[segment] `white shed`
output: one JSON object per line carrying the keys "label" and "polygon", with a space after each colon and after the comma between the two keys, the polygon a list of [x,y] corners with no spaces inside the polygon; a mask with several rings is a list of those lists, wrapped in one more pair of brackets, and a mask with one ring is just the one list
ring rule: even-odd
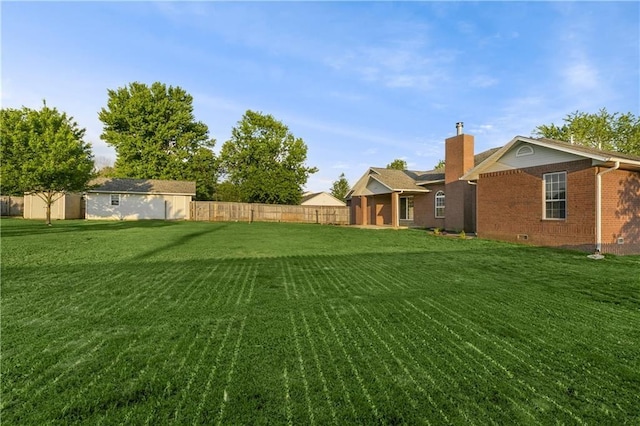
{"label": "white shed", "polygon": [[93,188],[86,192],[86,219],[138,220],[143,219],[167,219],[171,220],[184,219],[189,219],[190,202],[196,193],[196,183],[191,181],[178,181],[143,179],[99,178],[92,182]]}
{"label": "white shed", "polygon": [[326,192],[318,192],[316,193],[308,192],[302,195],[301,205],[306,206],[346,206],[346,203],[342,201],[330,194]]}

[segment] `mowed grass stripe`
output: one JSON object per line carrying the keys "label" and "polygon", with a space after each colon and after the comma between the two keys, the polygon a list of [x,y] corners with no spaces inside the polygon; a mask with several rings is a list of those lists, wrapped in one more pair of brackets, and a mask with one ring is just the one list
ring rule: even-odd
{"label": "mowed grass stripe", "polygon": [[[81,318],[85,316],[104,318],[119,317],[119,313],[123,312],[138,296],[134,290],[128,296],[123,299],[108,300],[109,302],[105,304],[98,310],[96,305],[91,306],[85,311],[79,311],[74,308],[75,318]],[[54,385],[65,376],[68,376],[70,372],[77,370],[87,359],[82,353],[79,358],[71,363],[71,367],[64,370],[51,381],[48,373],[39,375],[39,380],[35,380],[30,384],[37,387],[42,381],[49,384],[42,385],[35,395],[39,397],[50,385]],[[69,334],[59,333],[64,336],[63,339],[71,341],[76,328],[68,328]],[[106,341],[105,339],[89,352],[94,355]],[[60,354],[68,359],[74,356],[80,349],[70,353]],[[60,318],[56,321],[53,320],[49,321],[53,324],[60,322],[66,323],[65,318]],[[85,294],[85,292],[79,292],[89,299],[90,294]],[[39,357],[35,353],[32,358]],[[148,283],[149,288],[154,283]],[[23,393],[29,390],[24,388]],[[34,364],[38,366],[39,362]]]}
{"label": "mowed grass stripe", "polygon": [[[189,379],[184,387],[182,388],[180,400],[174,412],[173,417],[174,421],[179,422],[184,422],[185,419],[181,418],[181,410],[188,398],[192,397],[191,392],[191,388],[203,365],[208,352],[210,351],[213,344],[214,337],[217,337],[217,332],[221,322],[217,322],[214,328],[210,332],[205,343],[204,344],[195,363],[191,365],[189,376]],[[231,321],[222,340],[225,341],[230,330]]]}
{"label": "mowed grass stripe", "polygon": [[[432,350],[421,333],[415,328],[409,328],[406,321],[396,321],[393,330],[399,337],[390,332],[388,332],[393,341],[402,351],[407,359],[413,364],[416,371],[434,385],[449,391],[453,388],[457,391],[456,397],[464,399],[465,405],[458,407],[458,412],[467,423],[475,423],[472,419],[476,416],[487,417],[477,402],[470,398],[467,392],[462,389],[459,381],[468,382],[469,378],[459,371],[450,363],[445,362],[448,357],[443,357],[441,353]],[[392,305],[381,306],[376,309],[380,316],[397,318],[399,313],[397,303]],[[363,306],[362,309],[369,314],[377,325],[380,332],[384,332],[387,328],[375,314]],[[437,363],[443,363],[453,371],[450,373]],[[407,334],[402,328],[407,328],[411,334]],[[469,409],[475,409],[471,415]],[[463,408],[468,406],[467,411]],[[455,399],[450,401],[454,403]],[[417,341],[421,342],[420,346]],[[493,423],[492,419],[488,419]]]}
{"label": "mowed grass stripe", "polygon": [[[451,354],[461,355],[457,358],[462,365],[468,365],[470,370],[475,371],[478,369],[484,370],[484,375],[478,372],[478,377],[481,383],[485,384],[488,382],[499,381],[506,384],[509,389],[517,394],[519,399],[526,401],[529,397],[521,388],[512,384],[510,379],[513,377],[504,367],[500,368],[501,366],[491,358],[486,355],[482,357],[492,365],[494,369],[489,369],[486,362],[480,361],[478,355],[484,355],[476,351],[466,340],[453,330],[445,323],[433,317],[424,310],[418,307],[410,301],[404,301],[406,305],[432,323],[438,326],[434,331],[446,340],[446,347],[451,348],[456,350],[450,350]],[[520,410],[528,416],[534,419],[536,418],[535,414],[530,410],[526,409],[524,405],[511,400]],[[470,368],[466,361],[475,366]]]}
{"label": "mowed grass stripe", "polygon": [[335,398],[337,402],[345,401],[349,409],[349,413],[345,413],[342,415],[355,422],[358,417],[349,389],[346,384],[345,375],[339,367],[342,363],[343,359],[337,357],[332,349],[333,345],[338,344],[338,341],[329,341],[328,336],[323,327],[320,326],[320,318],[314,311],[310,311],[310,315],[315,326],[314,331],[318,333],[322,342],[322,347],[324,351],[326,351],[329,365],[333,368],[335,376],[339,383],[339,388],[333,390],[339,394],[339,398]]}
{"label": "mowed grass stripe", "polygon": [[[372,232],[347,228],[277,224],[216,224],[177,222],[165,227],[149,223],[120,223],[58,222],[51,229],[29,221],[2,221],[2,406],[3,424],[81,423],[86,424],[190,424],[309,423],[311,411],[314,423],[453,424],[634,424],[640,421],[640,285],[640,258],[608,258],[594,263],[580,254],[474,240],[429,237],[422,231]],[[12,222],[20,225],[20,231],[11,233]]]}
{"label": "mowed grass stripe", "polygon": [[230,390],[232,387],[232,380],[234,376],[236,365],[238,361],[240,351],[240,347],[243,337],[243,335],[247,320],[247,315],[242,320],[234,348],[232,357],[226,376],[226,380],[218,412],[217,425],[223,424],[223,420],[225,415],[225,411],[229,398]]}
{"label": "mowed grass stripe", "polygon": [[100,383],[102,379],[118,366],[122,357],[134,348],[142,336],[146,334],[150,331],[151,327],[147,327],[140,334],[131,339],[128,345],[124,348],[117,352],[110,363],[97,371],[93,371],[90,381],[79,388],[72,391],[65,404],[60,411],[63,419],[67,418],[71,420],[76,419],[77,414],[74,409],[77,401],[84,397],[87,392]]}
{"label": "mowed grass stripe", "polygon": [[[439,394],[440,400],[449,402],[453,408],[458,404],[444,391],[450,389],[450,386],[458,387],[454,380],[432,363],[429,371],[419,362],[408,348],[408,344],[402,343],[406,336],[401,330],[391,330],[387,327],[383,326],[381,318],[379,318],[381,311],[377,310],[377,314],[364,307],[358,307],[351,305],[352,310],[356,313],[387,350],[394,360],[398,363],[417,389],[427,397],[430,403],[443,418],[444,422],[451,423],[451,420],[434,401],[431,395],[433,393]],[[431,385],[431,392],[423,388],[420,384],[421,380],[414,378],[414,374],[421,376],[427,380]],[[469,415],[464,410],[459,410],[460,415],[464,418],[465,421],[470,421]],[[437,375],[442,377],[437,380],[432,375],[430,369]],[[386,334],[390,340],[386,340],[381,337],[381,334]],[[396,349],[400,349],[401,355],[398,354]],[[395,335],[400,334],[402,339]]]}
{"label": "mowed grass stripe", "polygon": [[305,313],[303,312],[300,314],[304,328],[306,340],[309,344],[312,355],[315,363],[316,369],[322,383],[322,389],[327,407],[331,415],[331,420],[333,424],[338,424],[336,413],[325,375],[323,371],[314,340]]}
{"label": "mowed grass stripe", "polygon": [[[388,382],[383,376],[383,372],[376,368],[374,362],[379,363],[382,368],[388,371],[388,366],[384,358],[380,356],[377,346],[368,344],[369,340],[364,336],[355,321],[350,321],[348,325],[343,319],[344,313],[339,311],[333,306],[328,306],[332,310],[335,322],[339,327],[339,331],[343,333],[345,341],[350,343],[349,347],[355,351],[355,356],[353,357],[359,364],[367,367],[361,374],[366,375],[368,383],[375,384],[375,391],[371,385],[372,396],[378,400],[377,405],[384,421],[385,413],[382,409],[388,409],[393,406],[389,386],[394,381]],[[389,372],[387,377],[392,378],[393,374]],[[368,352],[369,353],[365,353],[365,346]],[[359,335],[363,338],[358,339]]]}
{"label": "mowed grass stripe", "polygon": [[[505,338],[487,329],[482,330],[487,338],[494,337],[500,340],[514,352],[518,353],[522,357],[530,361],[522,361],[538,373],[548,383],[554,383],[559,387],[558,391],[569,392],[575,388],[581,390],[580,394],[583,399],[608,417],[612,415],[609,410],[618,410],[624,415],[630,415],[633,407],[637,407],[640,395],[632,394],[633,400],[621,400],[617,397],[617,402],[612,406],[596,402],[589,394],[586,389],[581,389],[575,378],[590,377],[589,387],[595,395],[606,393],[615,393],[615,389],[604,385],[612,385],[619,378],[606,368],[589,369],[589,364],[573,357],[563,357],[563,363],[570,366],[569,373],[554,367],[558,357],[557,347],[552,345],[548,340],[549,336],[560,331],[558,326],[551,324],[530,337],[519,328],[513,326],[511,322],[506,320],[504,316],[499,317],[490,313],[504,311],[502,304],[485,302],[481,310],[477,304],[466,303],[459,300],[454,304],[453,298],[447,298],[443,308],[450,306],[456,306],[463,307],[467,317],[471,316],[492,324],[499,324],[501,329],[507,330],[508,335],[518,336],[518,347]],[[599,341],[591,341],[589,345],[595,349]],[[585,339],[579,336],[578,340],[588,344]],[[601,319],[606,327],[606,316]],[[546,303],[546,308],[550,308],[550,303]],[[623,408],[621,403],[628,406]]]}
{"label": "mowed grass stripe", "polygon": [[[353,359],[347,350],[343,341],[340,337],[333,322],[331,320],[326,309],[321,305],[322,314],[330,328],[334,338],[341,350],[345,360],[346,360],[350,367],[351,371],[355,377],[362,393],[368,403],[369,408],[378,422],[381,421],[379,411],[366,385],[358,368]],[[366,422],[366,417],[361,412],[361,418]]]}
{"label": "mowed grass stripe", "polygon": [[[376,356],[386,372],[387,376],[404,395],[404,399],[408,402],[414,410],[418,407],[418,403],[408,390],[402,379],[408,378],[412,385],[416,389],[426,397],[430,405],[431,405],[437,413],[439,410],[429,392],[422,387],[415,379],[411,373],[398,358],[395,353],[376,331],[370,327],[367,320],[362,317],[354,306],[350,305],[351,309],[356,312],[374,338],[364,332],[357,324],[355,320],[351,322],[356,330],[363,340],[376,341],[380,342],[395,363],[400,368],[392,372],[390,364],[385,361],[386,357],[374,349],[372,351]],[[450,421],[445,414],[443,418],[446,423],[450,425]],[[385,395],[390,402],[389,396],[385,392]],[[428,423],[430,419],[425,419]],[[376,348],[375,344],[372,348]],[[360,351],[361,355],[364,352]]]}
{"label": "mowed grass stripe", "polygon": [[[457,383],[461,394],[465,395],[469,394],[473,395],[473,391],[467,386],[473,383],[482,385],[489,392],[493,393],[493,398],[501,396],[496,390],[497,384],[492,372],[483,364],[478,362],[475,357],[468,358],[467,353],[461,350],[460,346],[447,336],[443,336],[438,330],[428,326],[429,322],[418,319],[416,312],[406,307],[399,307],[395,305],[390,308],[403,319],[398,322],[400,326],[406,328],[409,336],[415,336],[414,340],[420,338],[424,342],[423,351],[423,358],[430,360],[438,365],[434,370],[444,372],[449,371],[449,376],[458,378],[451,383]],[[523,405],[507,395],[503,395],[524,417],[520,417],[524,423],[541,423],[530,410],[525,409]],[[493,410],[503,411],[503,407],[497,404],[498,400],[494,403],[480,410],[481,418],[487,418],[492,422]],[[516,412],[512,415],[503,419],[505,421],[513,421],[518,418]]]}
{"label": "mowed grass stripe", "polygon": [[315,418],[314,407],[312,406],[310,392],[310,387],[306,372],[305,364],[302,353],[300,338],[295,321],[292,311],[289,316],[293,334],[295,347],[295,351],[297,356],[297,364],[302,382],[304,387],[304,396],[308,418],[303,422],[313,425],[315,424]]}

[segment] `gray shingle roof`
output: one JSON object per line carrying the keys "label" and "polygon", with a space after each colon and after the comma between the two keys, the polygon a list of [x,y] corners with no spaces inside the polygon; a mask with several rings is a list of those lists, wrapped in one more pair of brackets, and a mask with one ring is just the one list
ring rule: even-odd
{"label": "gray shingle roof", "polygon": [[154,194],[179,194],[196,196],[196,183],[192,181],[175,181],[167,180],[145,179],[115,178],[97,178],[89,182],[92,188],[88,192],[104,192],[127,193]]}
{"label": "gray shingle roof", "polygon": [[545,138],[537,138],[542,142],[560,147],[570,147],[572,150],[585,153],[585,154],[602,155],[607,155],[607,156],[635,161],[640,161],[640,156],[611,151],[601,150],[582,145],[576,144],[572,144],[568,142]]}
{"label": "gray shingle roof", "polygon": [[404,170],[399,170],[383,168],[370,168],[376,173],[370,175],[386,186],[393,190],[416,191],[424,191],[424,189],[416,184],[416,179],[419,172]]}
{"label": "gray shingle roof", "polygon": [[[404,170],[402,171],[383,168],[371,168],[380,174],[379,180],[389,187],[395,190],[408,190],[412,188],[424,189],[421,185],[432,182],[444,181],[445,177],[445,167],[441,168],[427,171],[420,171]],[[496,152],[501,147],[497,147],[482,152],[474,156],[474,166],[476,166]]]}

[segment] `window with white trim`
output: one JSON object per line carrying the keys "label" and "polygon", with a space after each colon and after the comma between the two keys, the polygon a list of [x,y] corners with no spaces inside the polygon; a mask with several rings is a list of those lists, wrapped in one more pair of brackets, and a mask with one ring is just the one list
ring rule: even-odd
{"label": "window with white trim", "polygon": [[438,218],[444,218],[445,216],[445,196],[444,191],[438,191],[435,195],[435,217]]}
{"label": "window with white trim", "polygon": [[413,220],[414,201],[412,196],[410,197],[400,197],[399,202],[400,200],[400,220]]}
{"label": "window with white trim", "polygon": [[113,206],[119,206],[120,204],[120,194],[111,194],[110,197],[110,205]]}
{"label": "window with white trim", "polygon": [[543,174],[544,184],[544,198],[545,202],[544,219],[566,219],[566,172],[556,172],[556,173]]}

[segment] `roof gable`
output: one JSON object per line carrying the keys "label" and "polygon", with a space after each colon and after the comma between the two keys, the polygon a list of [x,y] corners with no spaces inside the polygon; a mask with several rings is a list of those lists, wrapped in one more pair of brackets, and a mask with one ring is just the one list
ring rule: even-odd
{"label": "roof gable", "polygon": [[192,181],[177,181],[167,180],[145,179],[115,178],[98,178],[90,181],[91,189],[87,192],[100,193],[125,193],[148,194],[175,194],[196,196],[196,183]]}
{"label": "roof gable", "polygon": [[336,206],[340,205],[342,206],[347,205],[342,201],[335,197],[331,194],[326,192],[318,192],[314,193],[308,193],[304,194],[301,200],[300,205],[331,205]]}
{"label": "roof gable", "polygon": [[576,145],[561,141],[543,138],[537,139],[527,137],[517,136],[504,146],[498,149],[491,155],[460,178],[464,180],[477,180],[482,173],[551,164],[582,159],[591,159],[594,165],[600,164],[604,165],[618,161],[640,170],[640,157],[631,155],[594,149],[580,145]]}

